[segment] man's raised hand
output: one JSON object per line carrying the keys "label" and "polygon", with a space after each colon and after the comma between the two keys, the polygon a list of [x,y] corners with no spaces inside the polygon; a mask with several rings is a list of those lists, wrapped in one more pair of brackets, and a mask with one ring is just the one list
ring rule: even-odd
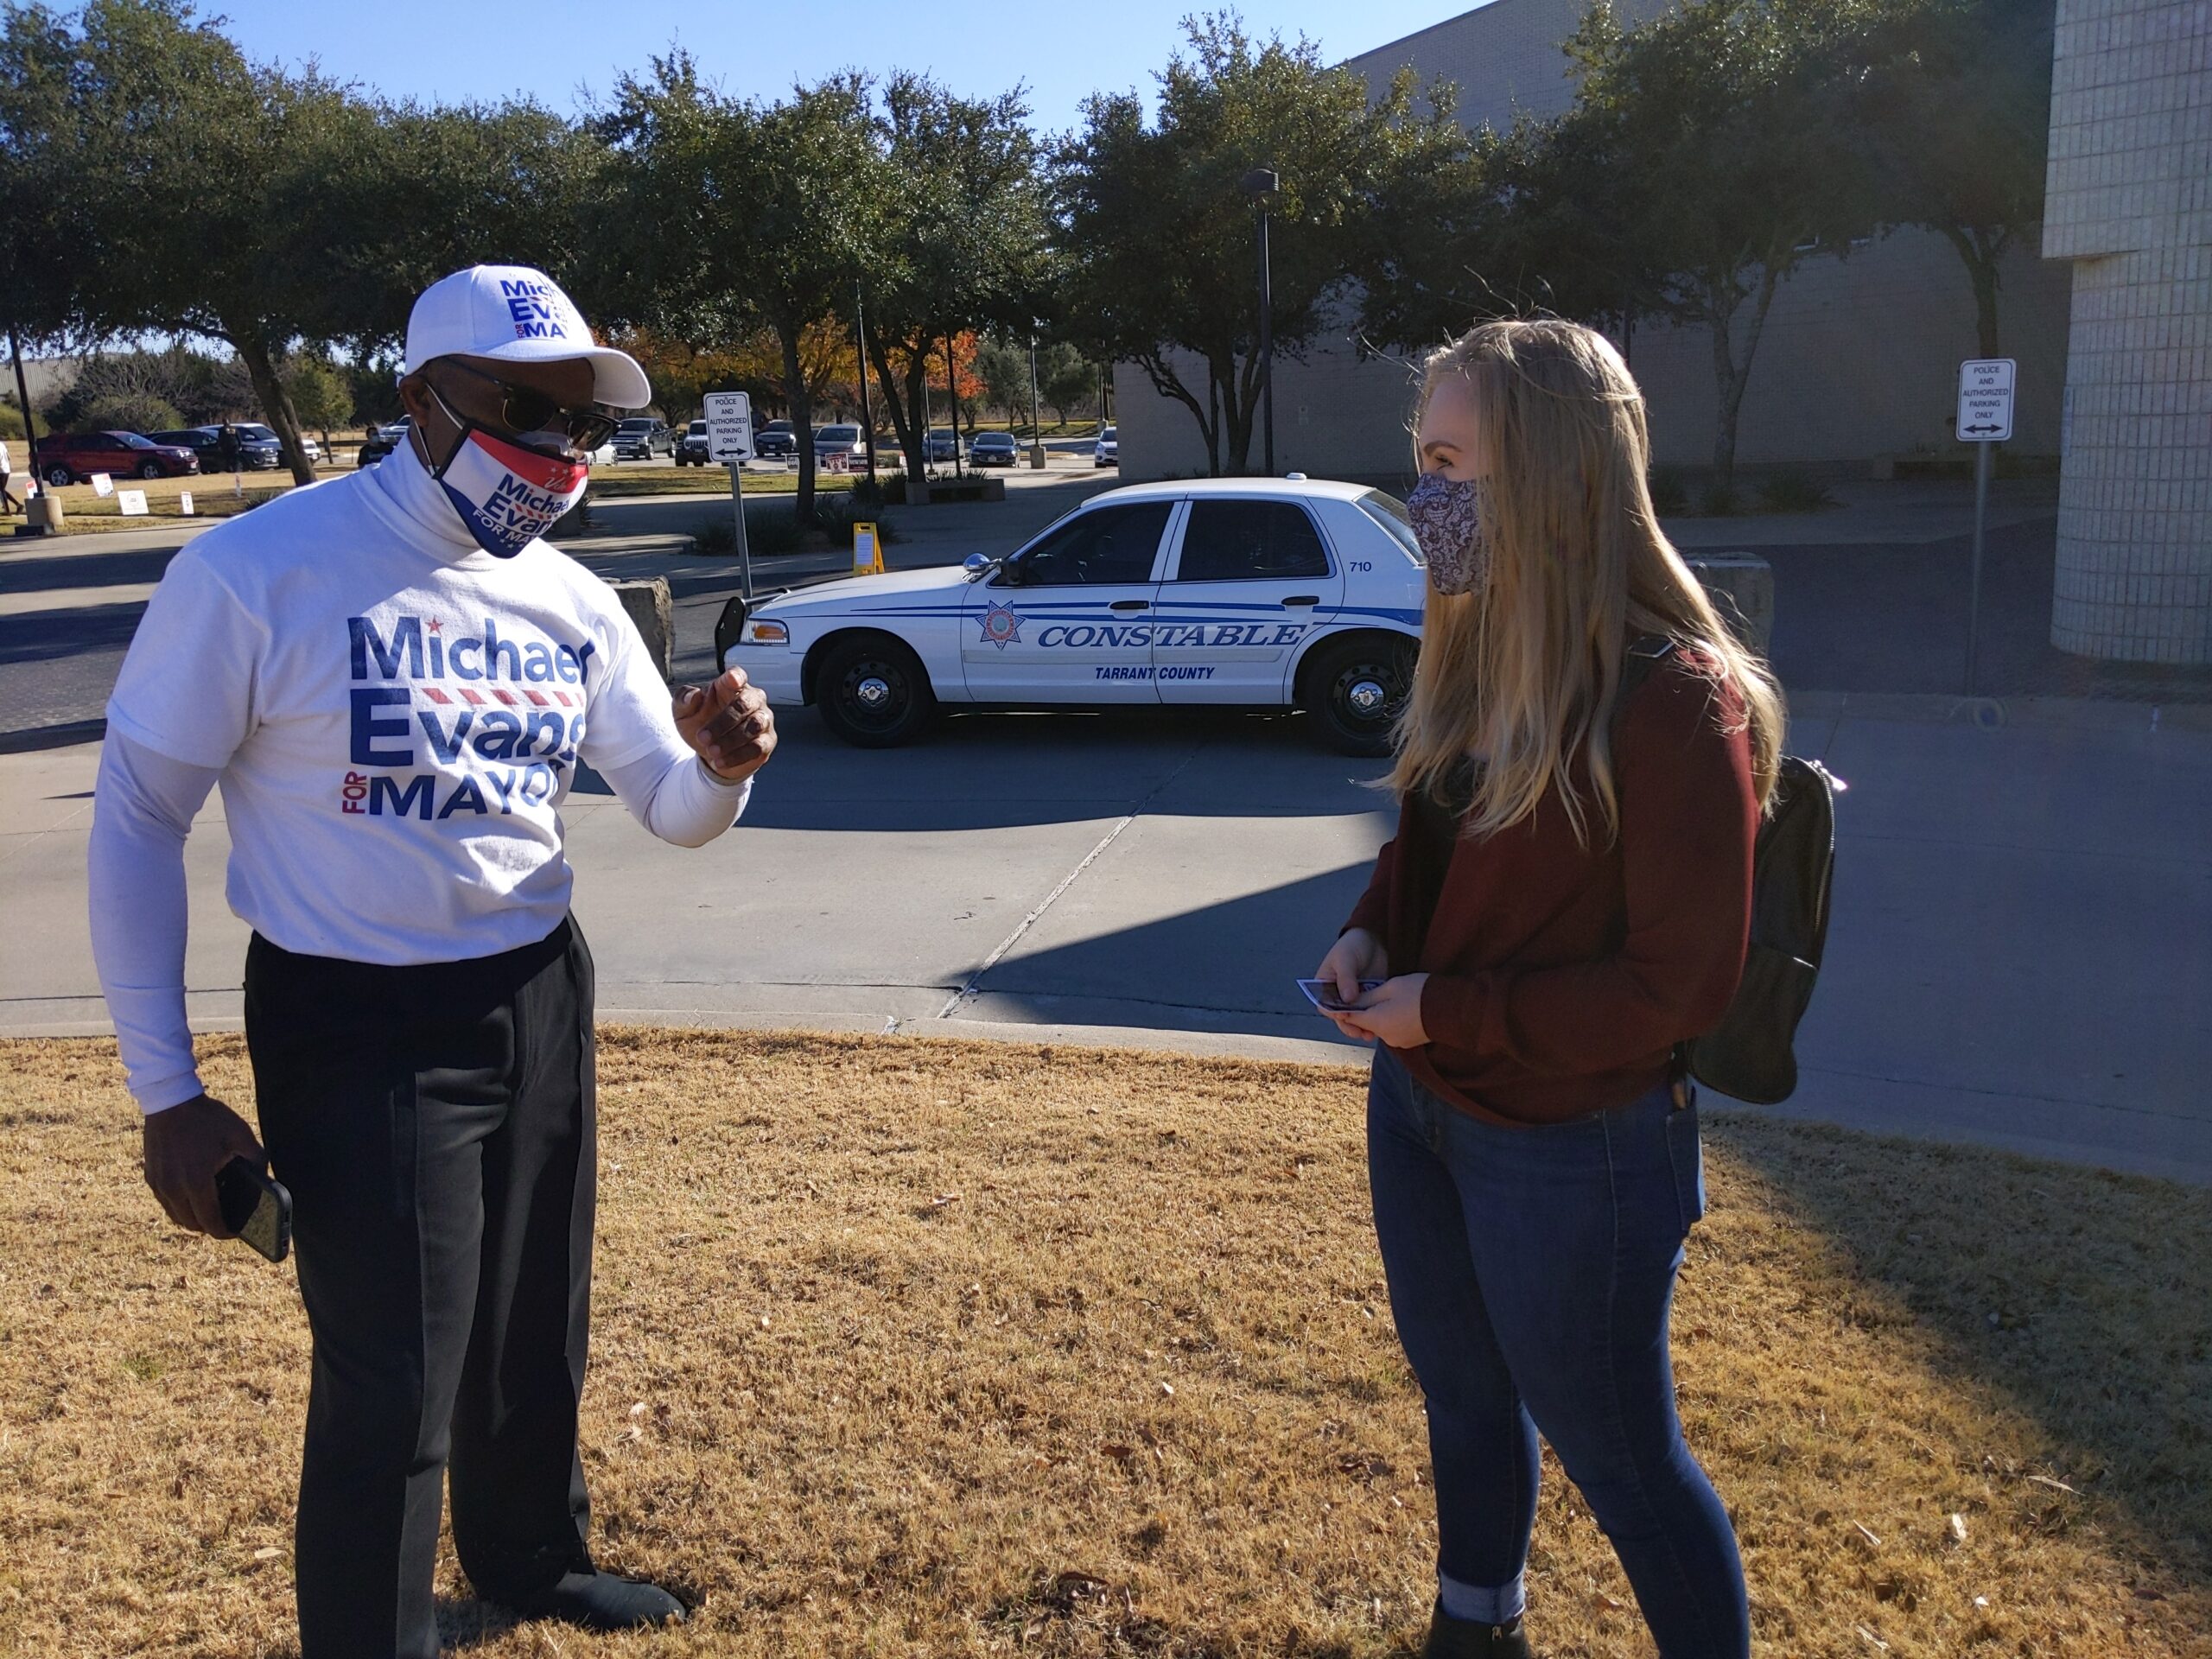
{"label": "man's raised hand", "polygon": [[678,731],[712,772],[727,782],[740,782],[763,766],[775,750],[776,731],[766,695],[750,684],[742,671],[732,667],[705,687],[679,687],[672,707]]}

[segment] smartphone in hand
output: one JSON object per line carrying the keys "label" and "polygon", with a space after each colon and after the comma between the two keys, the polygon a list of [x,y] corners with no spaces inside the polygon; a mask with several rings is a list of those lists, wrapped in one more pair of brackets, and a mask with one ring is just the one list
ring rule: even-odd
{"label": "smartphone in hand", "polygon": [[286,1188],[246,1160],[235,1156],[217,1173],[216,1185],[224,1225],[271,1262],[282,1262],[289,1250],[293,1202]]}
{"label": "smartphone in hand", "polygon": [[[1332,1012],[1349,1011],[1351,1006],[1340,1000],[1334,980],[1300,978],[1295,982],[1311,1003],[1319,1010]],[[1381,979],[1362,979],[1359,987],[1362,995],[1378,988],[1387,982]]]}

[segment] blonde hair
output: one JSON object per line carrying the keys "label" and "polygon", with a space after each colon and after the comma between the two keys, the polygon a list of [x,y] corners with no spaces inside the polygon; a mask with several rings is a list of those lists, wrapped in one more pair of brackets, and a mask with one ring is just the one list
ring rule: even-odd
{"label": "blonde hair", "polygon": [[1643,397],[1614,346],[1595,330],[1559,320],[1504,320],[1481,324],[1426,359],[1420,411],[1447,376],[1465,379],[1490,459],[1491,563],[1486,582],[1468,595],[1427,594],[1423,644],[1410,697],[1395,734],[1395,765],[1386,784],[1399,794],[1440,785],[1466,756],[1479,760],[1466,834],[1484,836],[1523,822],[1555,787],[1579,840],[1588,844],[1586,807],[1569,772],[1573,755],[1587,744],[1587,782],[1610,840],[1619,833],[1619,806],[1609,726],[1628,643],[1643,634],[1673,639],[1696,670],[1732,688],[1750,734],[1755,786],[1763,808],[1774,791],[1784,716],[1780,689],[1765,664],[1738,641],[1659,526],[1648,489],[1649,442]]}

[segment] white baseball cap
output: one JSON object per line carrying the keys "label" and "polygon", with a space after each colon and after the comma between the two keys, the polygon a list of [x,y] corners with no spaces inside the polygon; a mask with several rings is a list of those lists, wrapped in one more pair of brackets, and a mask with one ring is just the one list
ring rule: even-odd
{"label": "white baseball cap", "polygon": [[404,374],[412,374],[437,357],[461,355],[508,361],[535,362],[588,359],[594,365],[594,401],[617,408],[639,409],[651,403],[651,385],[640,365],[626,353],[596,343],[574,302],[548,276],[532,267],[477,264],[435,282],[418,296],[410,315]]}

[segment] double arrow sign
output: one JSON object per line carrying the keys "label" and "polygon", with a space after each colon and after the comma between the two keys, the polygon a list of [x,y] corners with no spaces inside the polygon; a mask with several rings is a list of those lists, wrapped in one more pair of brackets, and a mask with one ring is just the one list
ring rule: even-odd
{"label": "double arrow sign", "polygon": [[1989,443],[2008,441],[2012,434],[2016,360],[2007,359],[1964,360],[1961,366],[1955,434],[1961,442]]}

